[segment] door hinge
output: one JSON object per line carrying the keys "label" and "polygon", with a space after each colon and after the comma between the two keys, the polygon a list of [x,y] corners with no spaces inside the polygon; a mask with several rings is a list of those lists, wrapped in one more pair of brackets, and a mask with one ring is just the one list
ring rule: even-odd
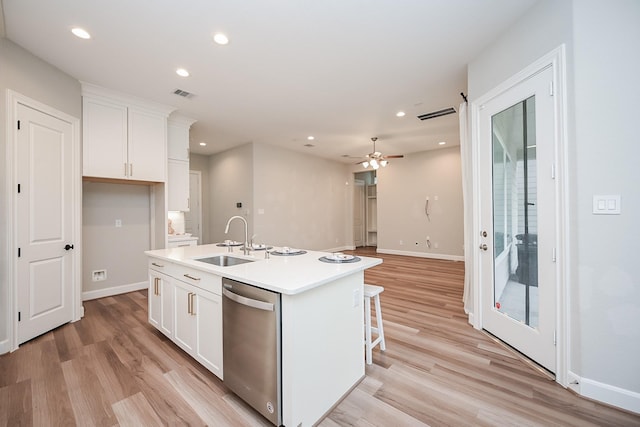
{"label": "door hinge", "polygon": [[552,261],[555,262],[556,262],[557,257],[556,256],[556,248],[553,248],[552,251]]}
{"label": "door hinge", "polygon": [[553,343],[555,347],[557,344],[557,333],[554,329],[553,338]]}
{"label": "door hinge", "polygon": [[553,81],[551,81],[549,85],[549,94],[550,96],[554,96],[554,88]]}
{"label": "door hinge", "polygon": [[551,167],[551,178],[554,179],[555,179],[556,173],[555,164],[552,164]]}
{"label": "door hinge", "polygon": [[18,187],[17,190],[19,194],[21,191],[21,184],[18,184]]}
{"label": "door hinge", "polygon": [[18,257],[21,257],[21,248],[18,248]]}
{"label": "door hinge", "polygon": [[17,122],[17,129],[20,130],[21,128],[21,124],[19,119]]}
{"label": "door hinge", "polygon": [[19,310],[18,315],[18,322],[22,321],[21,320],[21,313]]}

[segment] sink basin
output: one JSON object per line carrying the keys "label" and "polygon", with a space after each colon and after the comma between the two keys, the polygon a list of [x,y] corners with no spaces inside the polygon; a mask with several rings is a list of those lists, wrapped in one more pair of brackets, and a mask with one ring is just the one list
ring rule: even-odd
{"label": "sink basin", "polygon": [[226,255],[217,255],[217,256],[202,258],[195,259],[193,260],[198,261],[224,267],[238,265],[255,261],[255,260],[240,258],[235,257]]}

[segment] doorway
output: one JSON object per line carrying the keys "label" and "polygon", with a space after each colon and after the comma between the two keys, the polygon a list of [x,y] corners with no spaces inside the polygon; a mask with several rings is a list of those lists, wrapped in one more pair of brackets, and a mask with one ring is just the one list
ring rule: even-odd
{"label": "doorway", "polygon": [[189,173],[189,211],[184,211],[185,228],[185,232],[189,233],[193,236],[198,237],[198,244],[201,245],[205,243],[202,240],[203,233],[202,226],[202,210],[201,171],[197,171],[191,170]]}
{"label": "doorway", "polygon": [[553,90],[558,80],[558,57],[555,53],[535,64],[474,104],[474,126],[477,130],[478,146],[474,162],[479,196],[476,206],[476,227],[479,251],[476,261],[479,283],[476,295],[476,327],[486,330],[552,373],[558,373],[557,331],[566,314],[562,304],[564,291],[557,259],[558,247],[562,241],[558,224],[562,224],[563,205],[560,203],[557,158],[560,149],[558,131],[561,121],[558,94]]}
{"label": "doorway", "polygon": [[354,211],[353,216],[354,246],[358,247],[365,246],[377,247],[377,178],[374,170],[365,172],[359,172],[354,174]]}
{"label": "doorway", "polygon": [[8,122],[16,125],[9,128],[8,153],[12,161],[8,163],[7,178],[16,190],[8,201],[9,242],[16,248],[17,256],[8,268],[11,330],[10,335],[11,350],[15,350],[18,345],[67,322],[77,320],[81,317],[80,262],[80,171],[79,120],[14,92],[7,91],[10,108]]}

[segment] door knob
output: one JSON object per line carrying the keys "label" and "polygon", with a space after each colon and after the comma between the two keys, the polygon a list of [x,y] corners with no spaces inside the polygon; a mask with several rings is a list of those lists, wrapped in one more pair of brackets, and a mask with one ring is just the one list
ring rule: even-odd
{"label": "door knob", "polygon": [[485,251],[487,251],[488,247],[487,244],[481,244],[480,246],[480,250],[481,249]]}
{"label": "door knob", "polygon": [[487,231],[482,231],[481,234],[482,237],[487,237],[488,234]]}
{"label": "door knob", "polygon": [[74,245],[72,245],[66,244],[64,247],[64,249],[68,251],[69,250],[74,248]]}

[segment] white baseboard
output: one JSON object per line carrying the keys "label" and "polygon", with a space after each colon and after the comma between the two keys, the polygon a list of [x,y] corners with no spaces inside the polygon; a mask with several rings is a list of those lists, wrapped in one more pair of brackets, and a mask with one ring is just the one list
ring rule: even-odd
{"label": "white baseboard", "polygon": [[342,247],[338,247],[327,249],[322,250],[322,252],[337,252],[347,250],[353,250],[357,249],[353,246],[340,246]]}
{"label": "white baseboard", "polygon": [[569,386],[575,392],[587,398],[624,409],[636,413],[640,413],[640,393],[624,389],[589,379],[581,377],[572,372],[568,372]]}
{"label": "white baseboard", "polygon": [[408,256],[437,259],[455,261],[464,261],[464,256],[460,256],[444,254],[427,253],[421,252],[404,251],[389,249],[378,248],[376,252],[380,253],[398,255]]}
{"label": "white baseboard", "polygon": [[148,282],[144,281],[144,282],[135,283],[131,284],[111,287],[92,291],[82,292],[82,300],[85,301],[100,298],[121,294],[148,288]]}

